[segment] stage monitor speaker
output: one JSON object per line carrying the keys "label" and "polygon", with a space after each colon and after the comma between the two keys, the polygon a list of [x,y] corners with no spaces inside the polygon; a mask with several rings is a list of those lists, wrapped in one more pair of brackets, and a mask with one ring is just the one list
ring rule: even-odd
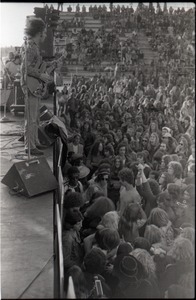
{"label": "stage monitor speaker", "polygon": [[[43,123],[43,124],[39,126],[38,131],[38,138],[41,144],[42,144],[49,147],[50,146],[55,142],[56,138],[53,138],[48,135],[45,131],[45,127],[47,124],[48,123]],[[25,135],[21,136],[18,140],[19,141],[24,142],[24,136]]]}
{"label": "stage monitor speaker", "polygon": [[42,105],[44,106],[41,106],[40,111],[40,121],[46,121],[50,120],[53,116],[54,115],[52,111],[49,109],[48,109],[46,105]]}
{"label": "stage monitor speaker", "polygon": [[4,177],[1,182],[17,193],[21,194],[28,197],[32,197],[36,195],[51,191],[57,189],[58,185],[57,181],[51,170],[45,157],[44,156],[36,159],[32,159],[28,161],[24,161],[16,163],[11,167]]}
{"label": "stage monitor speaker", "polygon": [[48,123],[43,123],[40,127],[39,125],[38,132],[38,138],[41,144],[42,144],[49,147],[50,146],[55,142],[56,138],[52,138],[45,132],[45,128],[47,124]]}

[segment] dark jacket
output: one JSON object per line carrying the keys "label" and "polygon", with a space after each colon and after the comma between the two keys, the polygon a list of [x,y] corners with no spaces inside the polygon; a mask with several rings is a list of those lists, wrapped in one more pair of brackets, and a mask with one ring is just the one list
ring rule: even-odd
{"label": "dark jacket", "polygon": [[79,232],[71,228],[71,229],[63,231],[63,235],[62,240],[63,248],[64,268],[65,274],[71,266],[76,265],[81,266],[81,265],[83,261],[84,254],[83,247],[80,237]]}

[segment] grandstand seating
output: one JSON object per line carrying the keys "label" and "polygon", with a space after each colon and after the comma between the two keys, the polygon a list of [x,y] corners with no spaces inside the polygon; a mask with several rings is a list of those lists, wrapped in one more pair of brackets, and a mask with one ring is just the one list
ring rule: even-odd
{"label": "grandstand seating", "polygon": [[[95,71],[86,71],[84,70],[84,66],[76,61],[73,65],[73,63],[62,67],[61,71],[65,82],[69,82],[71,80],[71,76],[75,75],[75,74],[80,77],[82,76],[87,77],[92,77],[95,73]],[[145,34],[141,28],[138,33],[138,38],[139,48],[143,51],[144,55],[144,61],[147,66],[150,65],[151,61],[157,57],[157,53],[151,49],[150,45],[149,45],[147,36]],[[85,21],[84,26],[86,30],[88,30],[92,29],[93,31],[97,31],[98,29],[102,27],[102,25],[101,20],[94,19],[92,15],[90,13],[86,13],[85,17],[84,18]],[[63,20],[70,22],[75,16],[75,12],[60,12],[59,25]],[[111,62],[104,61],[100,64],[105,67],[110,66],[114,68],[115,66],[116,65],[111,66]],[[120,37],[121,40],[124,40],[130,36],[130,33],[126,33],[124,37]],[[58,45],[62,45],[65,43],[63,38]],[[96,73],[104,74],[105,72],[97,70]],[[108,32],[112,30],[112,28],[106,28],[107,33]],[[67,31],[72,31],[73,28],[69,27],[68,27]],[[83,28],[77,26],[77,31],[79,31]],[[58,28],[56,31],[58,32]]]}

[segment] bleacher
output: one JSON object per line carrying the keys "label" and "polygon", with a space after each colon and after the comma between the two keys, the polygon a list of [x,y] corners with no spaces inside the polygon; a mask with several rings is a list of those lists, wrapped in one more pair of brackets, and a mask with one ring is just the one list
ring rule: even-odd
{"label": "bleacher", "polygon": [[[88,77],[92,77],[96,73],[105,74],[104,68],[111,67],[114,69],[115,65],[108,61],[103,61],[101,64],[100,69],[89,71],[85,71],[83,65],[78,63],[77,60],[62,67],[61,71],[63,76],[63,80],[66,82],[70,81],[73,75]],[[144,54],[144,61],[147,67],[150,65],[151,61],[157,57],[157,53],[151,49],[150,45],[149,45],[147,37],[144,32],[140,29],[138,33],[138,40],[140,48]],[[94,19],[92,14],[86,12],[84,19],[84,28],[87,30],[91,30],[96,31],[103,26],[103,25],[100,19]],[[64,21],[70,22],[75,16],[75,12],[60,12],[59,25]],[[121,40],[124,40],[130,36],[130,33],[126,33],[125,36],[120,37]],[[65,41],[63,37],[59,42],[61,46],[65,45]],[[69,32],[73,30],[73,27],[68,26],[67,31]],[[77,26],[76,30],[79,31],[83,28]],[[111,28],[106,28],[107,33],[113,29]],[[56,31],[58,33],[58,26]],[[60,32],[62,35],[62,29]],[[129,73],[128,71],[124,73]]]}

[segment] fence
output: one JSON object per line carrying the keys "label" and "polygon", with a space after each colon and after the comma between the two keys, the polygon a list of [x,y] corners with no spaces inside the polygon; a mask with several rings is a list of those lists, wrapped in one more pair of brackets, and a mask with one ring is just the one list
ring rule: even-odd
{"label": "fence", "polygon": [[54,218],[54,251],[55,255],[54,262],[54,298],[59,298],[57,299],[65,298],[64,289],[64,268],[63,257],[62,236],[62,232],[63,210],[63,200],[64,194],[63,177],[61,168],[62,154],[63,144],[60,137],[58,137],[55,143],[54,148],[54,173],[58,182],[58,189],[54,191]]}

